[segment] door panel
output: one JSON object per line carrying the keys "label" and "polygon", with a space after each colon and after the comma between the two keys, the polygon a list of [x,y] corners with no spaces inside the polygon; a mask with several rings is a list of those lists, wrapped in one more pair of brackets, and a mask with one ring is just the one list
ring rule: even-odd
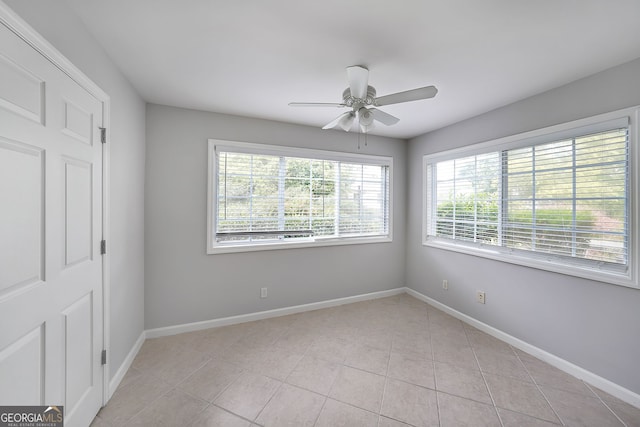
{"label": "door panel", "polygon": [[16,113],[36,122],[44,124],[44,82],[30,73],[25,69],[2,55],[0,55],[0,106]]}
{"label": "door panel", "polygon": [[102,259],[99,248],[102,237],[102,145],[100,140],[103,112],[103,104],[7,28],[0,23],[0,202],[3,206],[0,210],[0,405],[64,405],[66,426],[88,426],[101,405],[103,392],[101,354],[103,344]]}
{"label": "door panel", "polygon": [[44,212],[44,170],[43,149],[0,138],[0,199],[4,205],[12,209],[0,209],[0,244],[0,300],[6,298],[8,293],[17,291],[43,279],[44,255],[44,236],[43,232]]}
{"label": "door panel", "polygon": [[67,380],[66,381],[66,396],[65,403],[67,416],[72,417],[84,395],[90,391],[93,385],[93,368],[94,350],[92,346],[93,300],[93,293],[88,293],[63,311],[65,330],[65,347]]}
{"label": "door panel", "polygon": [[93,114],[76,105],[72,101],[64,100],[64,123],[62,132],[83,143],[91,146],[93,142]]}
{"label": "door panel", "polygon": [[85,261],[91,260],[92,238],[92,165],[82,161],[67,159],[63,159],[64,165],[64,182],[65,190],[63,195],[65,211],[65,232],[64,239],[65,267]]}
{"label": "door panel", "polygon": [[0,382],[0,401],[5,405],[44,405],[44,352],[44,324],[40,326],[28,332],[16,341],[0,351],[0,376],[4,381]]}

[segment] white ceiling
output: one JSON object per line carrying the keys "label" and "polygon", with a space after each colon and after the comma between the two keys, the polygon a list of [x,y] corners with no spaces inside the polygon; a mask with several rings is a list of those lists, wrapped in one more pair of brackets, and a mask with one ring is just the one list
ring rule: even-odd
{"label": "white ceiling", "polygon": [[376,88],[379,96],[433,84],[440,90],[434,99],[381,108],[401,119],[398,124],[388,127],[379,124],[372,134],[408,138],[448,125],[640,57],[640,0],[324,0],[320,1],[286,0],[67,0],[133,85],[147,102],[321,127],[344,110],[329,108],[289,108],[290,101],[321,102],[341,102],[341,93],[347,86],[345,67],[360,64],[370,69],[370,84]]}

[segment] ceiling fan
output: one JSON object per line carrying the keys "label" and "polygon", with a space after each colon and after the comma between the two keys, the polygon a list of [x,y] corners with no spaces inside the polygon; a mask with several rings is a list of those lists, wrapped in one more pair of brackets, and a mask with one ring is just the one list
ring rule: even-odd
{"label": "ceiling fan", "polygon": [[343,103],[320,103],[290,102],[289,106],[300,107],[346,107],[351,109],[324,126],[323,129],[341,128],[348,132],[357,118],[361,130],[366,133],[374,128],[374,121],[378,121],[387,126],[396,124],[400,119],[376,108],[382,106],[425,99],[433,98],[438,92],[437,87],[429,86],[391,94],[376,98],[376,91],[374,87],[368,85],[368,69],[361,66],[351,66],[346,68],[349,86],[343,91]]}

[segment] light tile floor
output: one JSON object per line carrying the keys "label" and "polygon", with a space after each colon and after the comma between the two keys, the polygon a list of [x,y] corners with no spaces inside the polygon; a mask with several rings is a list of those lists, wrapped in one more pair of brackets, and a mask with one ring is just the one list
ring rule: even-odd
{"label": "light tile floor", "polygon": [[92,426],[341,426],[355,427],[454,426],[640,426],[640,410],[584,383],[404,293],[391,297],[265,320],[147,340],[107,406],[100,411]]}

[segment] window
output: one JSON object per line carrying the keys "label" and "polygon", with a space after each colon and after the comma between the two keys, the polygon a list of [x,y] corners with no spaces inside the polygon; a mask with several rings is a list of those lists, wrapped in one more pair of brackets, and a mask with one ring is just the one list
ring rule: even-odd
{"label": "window", "polygon": [[428,156],[424,158],[425,200],[424,244],[628,286],[638,287],[636,254],[638,249],[637,225],[637,148],[633,145],[636,137],[629,117],[638,112],[632,111],[625,116],[607,120],[603,116],[457,150]]}
{"label": "window", "polygon": [[391,194],[390,190],[392,158],[384,157],[214,140],[209,140],[210,162],[209,253],[215,253],[277,248],[391,241]]}

